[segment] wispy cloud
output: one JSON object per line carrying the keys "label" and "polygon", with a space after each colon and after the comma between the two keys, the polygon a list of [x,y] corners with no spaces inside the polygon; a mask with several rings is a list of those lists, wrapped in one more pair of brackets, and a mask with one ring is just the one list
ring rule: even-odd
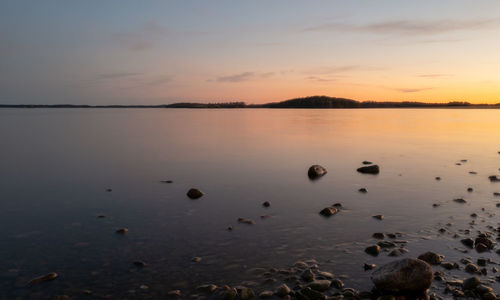
{"label": "wispy cloud", "polygon": [[449,77],[452,75],[448,74],[418,74],[420,75],[416,75],[416,77],[424,78],[428,78],[433,79],[438,78]]}
{"label": "wispy cloud", "polygon": [[336,79],[330,78],[326,78],[315,76],[309,76],[305,78],[305,79],[316,82],[323,82],[321,83],[328,82],[333,82],[338,80]]}
{"label": "wispy cloud", "polygon": [[321,31],[330,32],[335,31],[344,32],[348,31],[350,32],[369,33],[383,35],[409,35],[413,36],[420,35],[435,35],[459,31],[472,30],[478,30],[490,28],[497,28],[500,24],[500,19],[490,19],[482,20],[479,19],[475,20],[400,20],[363,24],[356,24],[341,22],[326,23],[306,28],[303,31]]}
{"label": "wispy cloud", "polygon": [[269,78],[275,75],[275,72],[268,72],[260,73],[248,71],[236,74],[224,76],[216,77],[215,80],[210,79],[206,81],[212,82],[214,81],[216,82],[236,83],[250,80],[258,78]]}
{"label": "wispy cloud", "polygon": [[428,87],[426,88],[390,88],[390,89],[403,93],[415,93],[427,90],[429,90],[433,89],[432,87]]}
{"label": "wispy cloud", "polygon": [[118,79],[128,77],[135,77],[141,75],[142,75],[142,73],[134,72],[115,72],[111,73],[106,73],[100,74],[97,76],[101,79]]}
{"label": "wispy cloud", "polygon": [[305,74],[313,74],[317,75],[332,74],[345,73],[353,71],[364,71],[381,70],[381,68],[373,67],[369,66],[355,65],[341,65],[339,66],[324,66],[312,68],[305,70],[304,71]]}

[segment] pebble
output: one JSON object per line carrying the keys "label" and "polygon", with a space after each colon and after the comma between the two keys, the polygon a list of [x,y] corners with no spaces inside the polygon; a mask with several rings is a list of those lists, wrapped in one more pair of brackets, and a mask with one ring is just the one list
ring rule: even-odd
{"label": "pebble", "polygon": [[367,264],[365,263],[363,267],[365,271],[374,269],[376,266],[375,264]]}
{"label": "pebble", "polygon": [[265,207],[270,207],[270,205],[271,205],[269,201],[266,201],[261,205]]}
{"label": "pebble", "polygon": [[379,214],[380,215],[373,215],[372,217],[379,220],[383,220],[384,218],[384,216]]}
{"label": "pebble", "polygon": [[121,229],[117,229],[115,232],[118,234],[124,234],[128,233],[129,229],[128,231],[128,228],[119,228]]}
{"label": "pebble", "polygon": [[365,247],[365,252],[373,256],[377,256],[380,252],[381,248],[379,245],[373,245],[366,248]]}
{"label": "pebble", "polygon": [[276,295],[278,295],[280,297],[284,297],[290,293],[291,291],[289,287],[285,284],[283,284],[279,286],[276,291]]}
{"label": "pebble", "polygon": [[360,188],[358,191],[361,193],[367,193],[367,189],[365,188]]}
{"label": "pebble", "polygon": [[191,261],[196,263],[201,261],[202,260],[201,257],[193,257],[191,260]]}
{"label": "pebble", "polygon": [[198,189],[194,188],[190,188],[192,189],[189,189],[186,195],[191,199],[197,199],[201,198],[204,194],[203,192]]}
{"label": "pebble", "polygon": [[38,284],[44,282],[55,280],[58,276],[58,274],[54,272],[52,272],[35,278],[29,281],[29,285],[33,285]]}

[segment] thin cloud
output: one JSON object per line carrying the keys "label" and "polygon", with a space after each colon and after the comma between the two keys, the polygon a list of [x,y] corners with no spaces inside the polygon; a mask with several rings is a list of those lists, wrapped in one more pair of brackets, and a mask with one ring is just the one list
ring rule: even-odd
{"label": "thin cloud", "polygon": [[403,93],[415,93],[427,90],[430,90],[434,88],[430,87],[428,88],[390,88],[393,90]]}
{"label": "thin cloud", "polygon": [[166,75],[162,76],[158,76],[157,78],[150,80],[149,80],[146,82],[147,84],[152,86],[163,85],[163,84],[171,82],[173,79],[173,77],[169,75]]}
{"label": "thin cloud", "polygon": [[108,73],[100,74],[97,76],[101,79],[117,79],[129,77],[135,77],[141,75],[142,75],[142,73],[134,72],[116,72],[112,73]]}
{"label": "thin cloud", "polygon": [[337,81],[337,79],[325,78],[314,76],[308,76],[310,77],[306,77],[305,79],[316,82],[332,82]]}
{"label": "thin cloud", "polygon": [[209,82],[220,82],[225,83],[223,82],[236,83],[251,80],[257,78],[269,78],[275,75],[275,72],[271,72],[259,73],[247,71],[248,72],[244,72],[232,75],[225,76],[221,76],[214,79],[216,80],[206,80]]}
{"label": "thin cloud", "polygon": [[435,35],[459,31],[472,30],[478,30],[490,28],[497,28],[500,24],[500,19],[488,19],[486,20],[432,20],[428,21],[420,20],[401,20],[382,22],[367,24],[355,24],[336,22],[338,23],[327,23],[305,28],[304,31],[308,32],[317,31],[330,32],[335,31],[344,32],[348,31],[353,32],[378,34],[381,35],[409,35],[413,36],[424,35]]}
{"label": "thin cloud", "polygon": [[449,74],[419,74],[421,75],[416,75],[416,77],[425,78],[429,78],[431,79],[440,78],[452,76]]}
{"label": "thin cloud", "polygon": [[320,75],[331,74],[344,73],[354,71],[363,71],[380,70],[381,68],[372,67],[368,66],[356,65],[344,65],[342,66],[326,66],[314,68],[309,69],[304,71],[305,74],[311,74]]}
{"label": "thin cloud", "polygon": [[142,25],[140,29],[136,31],[128,32],[120,32],[111,34],[111,41],[117,43],[121,46],[126,48],[132,51],[140,51],[152,48],[157,40],[162,38],[168,34],[168,32],[166,28],[160,24],[154,21],[149,21]]}

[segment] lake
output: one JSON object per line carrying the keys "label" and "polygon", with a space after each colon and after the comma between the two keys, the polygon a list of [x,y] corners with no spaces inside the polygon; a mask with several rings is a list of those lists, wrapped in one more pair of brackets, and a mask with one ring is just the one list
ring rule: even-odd
{"label": "lake", "polygon": [[[459,240],[498,228],[497,208],[500,198],[492,194],[500,191],[500,183],[490,182],[487,176],[500,174],[500,110],[490,109],[229,109],[1,109],[0,114],[0,258],[0,298],[53,299],[57,295],[67,295],[73,299],[153,299],[165,297],[170,290],[179,289],[184,295],[199,294],[195,289],[200,284],[252,286],[256,292],[275,289],[286,277],[276,274],[277,283],[262,283],[264,277],[254,268],[287,269],[299,261],[315,259],[323,271],[331,272],[348,286],[362,291],[371,290],[370,271],[363,271],[364,263],[381,265],[396,259],[383,251],[375,258],[363,250],[379,241],[371,237],[374,232],[395,233],[409,251],[401,257],[416,257],[423,252],[432,251],[445,255],[445,260],[461,264],[460,270],[448,270],[438,267],[449,279],[469,277],[459,260],[466,257],[475,262],[477,258],[492,259],[480,279],[500,291],[493,268],[500,258],[494,251],[479,253],[462,245]],[[317,181],[308,180],[307,171],[312,164],[321,164],[329,172]],[[381,174],[373,175],[355,172],[365,160],[378,164]],[[341,203],[344,209],[330,218],[319,216],[318,211],[335,203]],[[32,278],[57,271],[58,279],[31,286],[26,285]],[[206,194],[198,200],[190,200],[185,193],[194,186]],[[430,291],[442,294],[445,284],[435,281]],[[238,217],[254,220],[254,225],[238,223]],[[129,229],[126,235],[115,234],[116,229],[125,227]],[[145,261],[146,267],[137,267],[133,261]],[[267,209],[261,205],[265,200],[272,204]],[[373,219],[376,214],[385,215],[383,220]],[[453,202],[457,198],[466,199],[464,204]],[[359,188],[367,188],[367,194],[359,193]],[[201,262],[192,262],[193,257],[201,257]]]}

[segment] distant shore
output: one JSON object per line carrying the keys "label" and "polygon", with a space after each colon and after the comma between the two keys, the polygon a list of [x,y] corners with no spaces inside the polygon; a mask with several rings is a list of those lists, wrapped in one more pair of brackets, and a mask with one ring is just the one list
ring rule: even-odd
{"label": "distant shore", "polygon": [[298,98],[277,102],[262,104],[247,104],[244,102],[203,103],[182,102],[178,103],[157,105],[89,105],[67,104],[0,104],[0,108],[191,108],[214,109],[221,108],[225,109],[232,108],[297,108],[320,109],[339,109],[372,108],[474,108],[478,109],[491,108],[500,108],[500,103],[492,104],[472,104],[468,102],[427,103],[425,102],[407,102],[409,101],[397,102],[357,101],[350,99],[322,96],[311,96],[313,97]]}

